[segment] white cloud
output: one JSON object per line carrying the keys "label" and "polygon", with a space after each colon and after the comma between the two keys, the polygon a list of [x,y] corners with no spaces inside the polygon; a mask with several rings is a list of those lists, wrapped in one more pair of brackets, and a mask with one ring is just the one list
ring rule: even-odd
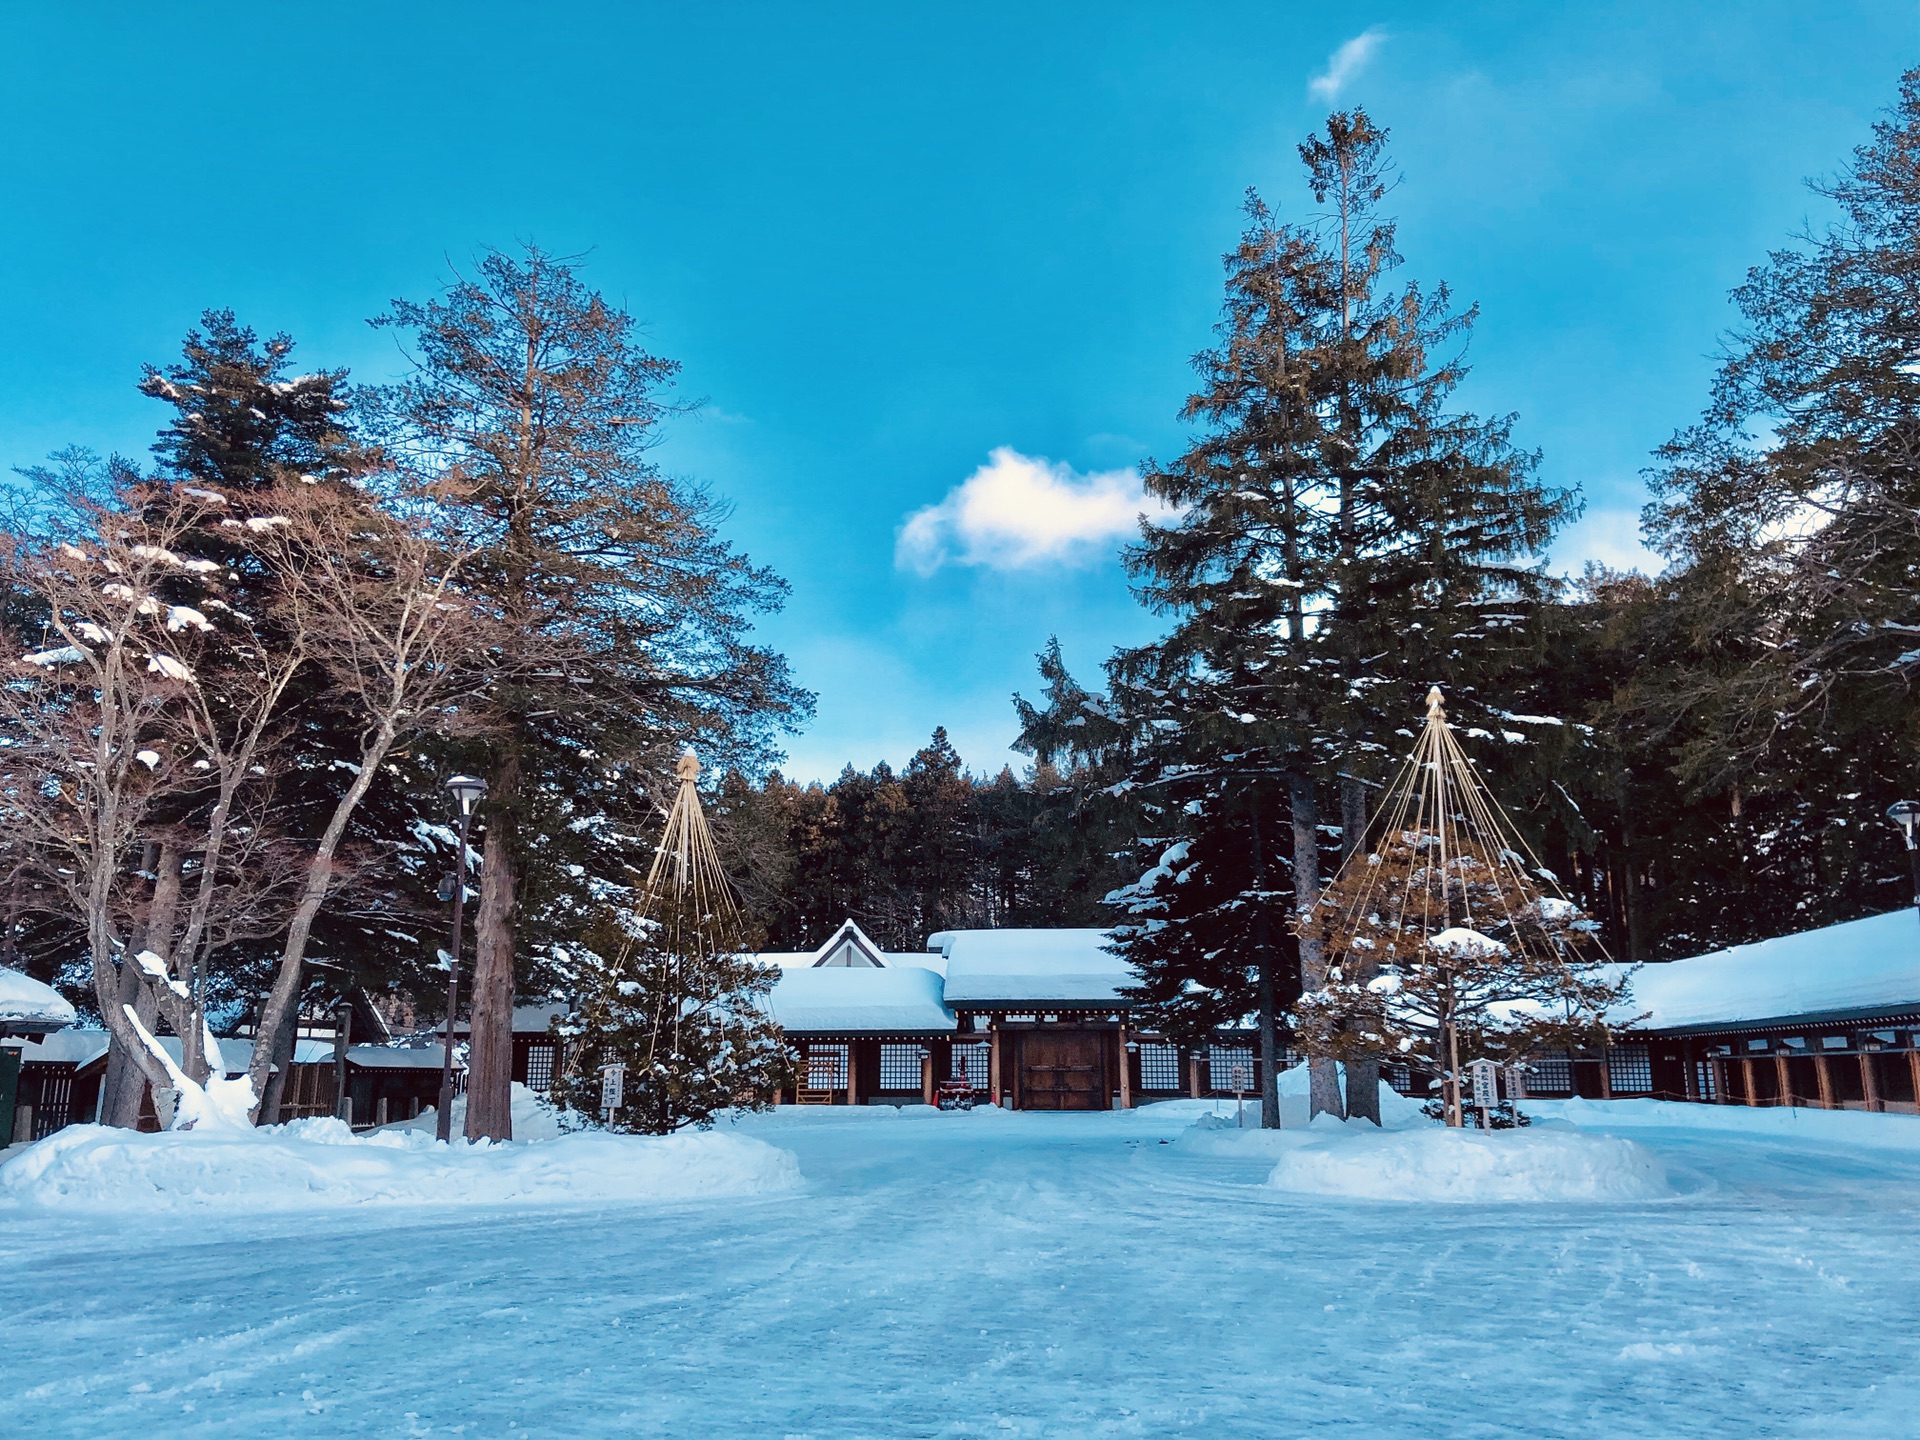
{"label": "white cloud", "polygon": [[1559,573],[1578,577],[1588,561],[1595,561],[1615,570],[1638,569],[1647,574],[1658,574],[1664,567],[1665,559],[1642,544],[1639,528],[1639,511],[1630,509],[1591,509],[1558,536],[1552,550],[1552,568]]}
{"label": "white cloud", "polygon": [[947,562],[1011,569],[1082,558],[1096,548],[1133,532],[1139,514],[1164,514],[1164,508],[1144,494],[1140,477],[1132,468],[1081,474],[1064,464],[1022,454],[1006,446],[993,449],[988,461],[938,503],[912,513],[901,528],[896,542],[896,565],[929,576]]}
{"label": "white cloud", "polygon": [[1330,103],[1337,99],[1342,90],[1367,66],[1387,37],[1386,32],[1374,26],[1343,43],[1330,55],[1326,71],[1308,81],[1308,93],[1314,99]]}

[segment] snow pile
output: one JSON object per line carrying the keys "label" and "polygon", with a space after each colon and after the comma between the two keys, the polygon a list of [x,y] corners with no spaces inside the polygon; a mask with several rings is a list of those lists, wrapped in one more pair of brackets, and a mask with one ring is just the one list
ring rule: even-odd
{"label": "snow pile", "polygon": [[[516,1142],[552,1141],[572,1129],[585,1129],[589,1124],[584,1117],[567,1115],[541,1095],[517,1081],[511,1084],[510,1112],[513,1138]],[[374,1133],[416,1132],[431,1137],[437,1135],[437,1107],[428,1107],[411,1119],[391,1124]],[[467,1104],[466,1096],[455,1096],[452,1106],[452,1134],[458,1138],[464,1133]]]}
{"label": "snow pile", "polygon": [[1390,1131],[1330,1121],[1315,1126],[1312,1136],[1281,1155],[1267,1183],[1277,1189],[1310,1194],[1431,1203],[1629,1201],[1656,1198],[1669,1193],[1664,1167],[1647,1149],[1622,1138],[1540,1126],[1504,1131],[1451,1130],[1440,1126]]}
{"label": "snow pile", "polygon": [[0,967],[0,1029],[8,1022],[55,1029],[74,1024],[77,1017],[73,1007],[54,989],[17,970]]}
{"label": "snow pile", "polygon": [[635,1137],[588,1131],[537,1144],[442,1144],[418,1132],[383,1132],[356,1138],[344,1123],[329,1117],[255,1131],[213,1129],[146,1134],[92,1125],[67,1127],[0,1165],[0,1200],[24,1205],[140,1212],[201,1208],[260,1212],[371,1205],[566,1204],[580,1202],[667,1201],[784,1191],[801,1183],[795,1155],[748,1136],[688,1131],[665,1137]]}

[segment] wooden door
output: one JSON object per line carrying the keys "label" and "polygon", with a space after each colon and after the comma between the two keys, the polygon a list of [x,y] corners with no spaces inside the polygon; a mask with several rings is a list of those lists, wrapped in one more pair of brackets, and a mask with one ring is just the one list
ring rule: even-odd
{"label": "wooden door", "polygon": [[1066,1110],[1092,1110],[1109,1108],[1106,1057],[1112,1041],[1109,1032],[1090,1030],[1037,1030],[1024,1032],[1020,1037],[1019,1106],[1025,1109]]}

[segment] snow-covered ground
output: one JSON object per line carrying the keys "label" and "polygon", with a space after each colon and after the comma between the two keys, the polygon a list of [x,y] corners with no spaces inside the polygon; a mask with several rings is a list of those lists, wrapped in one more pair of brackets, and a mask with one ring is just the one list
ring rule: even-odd
{"label": "snow-covered ground", "polygon": [[[1902,1436],[1920,1427],[1920,1122],[1910,1117],[1720,1110],[1643,1103],[1538,1105],[1536,1176],[1600,1163],[1582,1141],[1618,1135],[1662,1177],[1639,1198],[1437,1204],[1284,1190],[1268,1181],[1290,1156],[1321,1154],[1323,1169],[1379,1158],[1434,1183],[1427,1151],[1452,1138],[1406,1126],[1345,1139],[1326,1127],[1278,1138],[1192,1127],[1207,1102],[1178,1102],[1129,1113],[1080,1115],[784,1110],[738,1129],[798,1158],[801,1189],[704,1199],[324,1206],[291,1213],[136,1208],[118,1217],[0,1200],[0,1307],[9,1343],[0,1375],[0,1429],[31,1436],[1102,1436],[1315,1437]],[[560,1155],[565,1139],[515,1149]]]}

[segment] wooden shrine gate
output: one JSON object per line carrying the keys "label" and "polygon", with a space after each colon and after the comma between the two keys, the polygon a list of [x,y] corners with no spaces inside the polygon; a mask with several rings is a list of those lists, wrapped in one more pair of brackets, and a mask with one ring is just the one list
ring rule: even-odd
{"label": "wooden shrine gate", "polygon": [[1043,1110],[1097,1110],[1111,1108],[1109,1065],[1116,1032],[1112,1030],[1074,1029],[1035,1029],[1010,1033],[1017,1046],[1017,1089],[1012,1101],[1016,1108]]}

